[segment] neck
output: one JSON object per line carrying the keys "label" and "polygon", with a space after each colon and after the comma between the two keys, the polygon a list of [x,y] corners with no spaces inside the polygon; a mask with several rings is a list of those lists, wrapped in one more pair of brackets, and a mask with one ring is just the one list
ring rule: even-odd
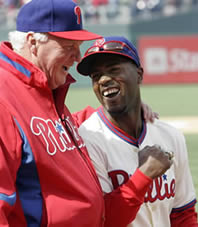
{"label": "neck", "polygon": [[135,138],[139,138],[140,135],[142,131],[142,118],[141,107],[139,104],[137,108],[133,108],[130,112],[116,113],[110,113],[105,110],[104,110],[107,117],[111,122],[119,128],[121,129],[129,135]]}

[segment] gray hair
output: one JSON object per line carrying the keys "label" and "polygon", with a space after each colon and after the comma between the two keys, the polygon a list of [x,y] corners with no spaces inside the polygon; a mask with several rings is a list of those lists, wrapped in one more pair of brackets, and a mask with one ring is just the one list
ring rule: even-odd
{"label": "gray hair", "polygon": [[48,38],[48,37],[47,33],[40,33],[28,32],[12,31],[13,32],[9,32],[8,36],[9,40],[11,43],[14,50],[14,51],[19,52],[20,52],[20,51],[24,46],[24,44],[26,40],[27,35],[30,33],[32,33],[35,39],[41,42],[47,42]]}

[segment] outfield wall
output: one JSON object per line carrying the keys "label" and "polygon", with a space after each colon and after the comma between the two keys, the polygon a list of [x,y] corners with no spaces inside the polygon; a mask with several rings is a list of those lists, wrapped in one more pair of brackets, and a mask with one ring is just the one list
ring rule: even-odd
{"label": "outfield wall", "polygon": [[144,69],[144,77],[143,84],[161,84],[184,83],[198,83],[198,35],[180,36],[143,36],[139,38],[138,43],[138,47],[142,65]]}
{"label": "outfield wall", "polygon": [[152,21],[148,20],[137,21],[136,23],[131,25],[132,40],[135,42],[140,54],[141,61],[144,68],[144,84],[163,84],[180,83],[198,83],[198,29],[197,25],[198,15],[198,8],[194,8],[189,12],[180,12],[180,13],[170,17],[155,17]]}

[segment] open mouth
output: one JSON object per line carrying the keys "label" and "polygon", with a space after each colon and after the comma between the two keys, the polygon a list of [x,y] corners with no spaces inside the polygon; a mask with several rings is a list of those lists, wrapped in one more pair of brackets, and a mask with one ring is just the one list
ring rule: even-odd
{"label": "open mouth", "polygon": [[114,97],[120,93],[120,90],[117,88],[113,88],[106,90],[102,92],[102,95],[105,97],[110,98]]}

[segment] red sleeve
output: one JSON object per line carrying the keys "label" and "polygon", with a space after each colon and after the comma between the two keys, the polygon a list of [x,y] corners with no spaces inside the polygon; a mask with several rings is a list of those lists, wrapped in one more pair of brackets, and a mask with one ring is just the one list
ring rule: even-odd
{"label": "red sleeve", "polygon": [[182,211],[176,212],[172,212],[170,216],[171,223],[171,227],[198,227],[197,217],[197,213],[195,211],[195,205],[192,206],[194,207],[191,207]]}
{"label": "red sleeve", "polygon": [[135,219],[137,213],[140,207],[144,201],[145,194],[147,191],[149,186],[152,182],[152,179],[146,176],[138,169],[137,169],[135,173],[131,176],[128,182],[115,190],[111,192],[104,195],[106,212],[105,227],[125,227],[131,222]]}
{"label": "red sleeve", "polygon": [[72,114],[73,120],[74,118],[75,123],[78,127],[88,118],[89,118],[92,113],[96,111],[96,109],[92,108],[94,107],[88,106],[87,107],[77,112],[73,113]]}
{"label": "red sleeve", "polygon": [[21,138],[19,133],[16,127],[13,119],[9,112],[4,105],[0,104],[0,180],[1,178],[0,187],[0,226],[9,227],[8,218],[12,210],[13,210],[17,200],[15,184],[16,182],[16,174],[21,162],[21,154],[20,152],[22,144]]}

